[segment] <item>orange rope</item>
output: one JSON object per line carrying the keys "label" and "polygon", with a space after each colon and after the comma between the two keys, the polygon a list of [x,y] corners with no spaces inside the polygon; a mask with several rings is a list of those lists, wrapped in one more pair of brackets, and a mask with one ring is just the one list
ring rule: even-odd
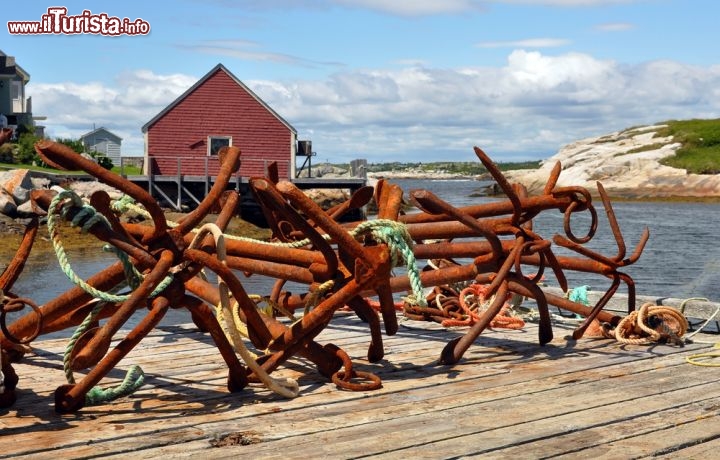
{"label": "orange rope", "polygon": [[[458,296],[460,308],[464,314],[464,319],[448,319],[441,322],[444,327],[459,326],[471,326],[480,319],[495,298],[486,299],[489,285],[477,284],[472,284],[461,291]],[[525,325],[524,319],[517,317],[510,316],[510,310],[511,306],[508,302],[512,296],[509,294],[503,306],[500,311],[492,320],[489,325],[490,328],[522,329]]]}
{"label": "orange rope", "polygon": [[[373,300],[374,299],[365,298],[366,301],[370,306],[372,308],[376,311],[380,311],[380,309],[381,305],[379,301]],[[394,307],[396,311],[403,311],[404,306],[404,302],[394,302]]]}
{"label": "orange rope", "polygon": [[682,345],[682,337],[688,329],[688,323],[684,315],[676,309],[669,307],[652,305],[652,303],[646,303],[637,311],[632,312],[620,321],[613,334],[618,342],[626,344],[649,344],[661,342]]}

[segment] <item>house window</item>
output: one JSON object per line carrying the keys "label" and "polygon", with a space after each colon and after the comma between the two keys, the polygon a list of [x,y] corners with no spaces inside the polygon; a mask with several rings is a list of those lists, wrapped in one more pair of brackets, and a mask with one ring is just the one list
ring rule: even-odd
{"label": "house window", "polygon": [[22,82],[13,80],[11,83],[11,90],[12,108],[14,113],[25,113],[25,106],[22,93]]}
{"label": "house window", "polygon": [[232,136],[208,136],[208,156],[217,156],[220,149],[223,147],[232,145]]}

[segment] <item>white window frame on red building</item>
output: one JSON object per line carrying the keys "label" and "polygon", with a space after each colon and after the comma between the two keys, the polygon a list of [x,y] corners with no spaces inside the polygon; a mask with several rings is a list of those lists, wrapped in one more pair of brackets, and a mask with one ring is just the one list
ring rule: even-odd
{"label": "white window frame on red building", "polygon": [[[209,135],[207,139],[207,156],[217,156],[217,151],[224,146],[232,146],[232,136]],[[227,141],[227,144],[220,145],[215,150],[213,147],[213,141],[217,140]]]}

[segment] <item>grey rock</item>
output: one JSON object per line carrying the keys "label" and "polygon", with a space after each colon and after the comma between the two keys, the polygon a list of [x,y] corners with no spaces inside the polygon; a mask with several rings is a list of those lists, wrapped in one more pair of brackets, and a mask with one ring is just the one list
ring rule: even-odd
{"label": "grey rock", "polygon": [[13,198],[16,204],[21,204],[29,200],[30,191],[34,189],[29,170],[25,169],[16,169],[0,173],[0,184],[4,190],[8,192]]}

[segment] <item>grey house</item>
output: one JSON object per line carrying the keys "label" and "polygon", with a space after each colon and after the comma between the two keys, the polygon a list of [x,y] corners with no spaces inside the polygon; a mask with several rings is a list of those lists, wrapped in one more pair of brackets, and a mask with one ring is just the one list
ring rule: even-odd
{"label": "grey house", "polygon": [[121,147],[121,138],[103,127],[100,127],[81,136],[80,139],[84,146],[86,151],[96,151],[103,154],[111,159],[114,165],[120,165]]}
{"label": "grey house", "polygon": [[[7,55],[0,50],[0,113],[6,116],[9,127],[16,129],[22,126],[35,126],[37,135],[43,136],[42,127],[36,126],[32,115],[31,98],[26,96],[25,87],[30,80],[30,74],[17,64],[14,57]],[[40,120],[45,117],[39,117]]]}

